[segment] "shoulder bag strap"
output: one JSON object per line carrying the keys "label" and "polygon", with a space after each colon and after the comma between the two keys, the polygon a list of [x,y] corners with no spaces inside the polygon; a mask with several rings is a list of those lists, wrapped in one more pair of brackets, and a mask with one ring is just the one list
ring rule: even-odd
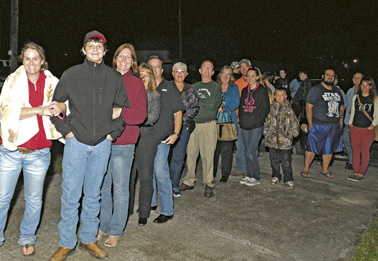
{"label": "shoulder bag strap", "polygon": [[373,120],[370,116],[365,110],[363,107],[361,102],[360,99],[359,95],[357,95],[358,100],[359,104],[360,107],[368,119],[373,122]]}

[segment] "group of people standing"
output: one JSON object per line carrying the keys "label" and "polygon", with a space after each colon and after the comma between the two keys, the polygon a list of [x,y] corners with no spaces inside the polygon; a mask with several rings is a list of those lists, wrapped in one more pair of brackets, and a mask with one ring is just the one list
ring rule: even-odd
{"label": "group of people standing", "polygon": [[[52,255],[50,260],[63,260],[74,253],[77,243],[77,227],[79,220],[79,208],[81,204],[81,224],[79,248],[99,259],[107,259],[107,252],[96,243],[104,238],[105,247],[116,247],[124,232],[129,215],[134,214],[135,180],[139,177],[138,225],[146,226],[151,210],[157,209],[157,196],[160,200],[161,212],[154,222],[159,224],[168,222],[174,217],[173,198],[181,196],[181,192],[195,188],[197,159],[201,156],[203,175],[204,197],[212,197],[218,163],[221,155],[221,182],[227,182],[231,172],[235,141],[217,141],[217,123],[232,122],[239,133],[236,142],[237,174],[247,173],[239,182],[251,186],[260,185],[260,171],[258,158],[258,145],[263,136],[269,149],[272,168],[272,185],[281,181],[280,164],[282,165],[285,185],[294,189],[291,164],[291,151],[292,141],[299,131],[299,123],[289,101],[287,90],[284,86],[273,86],[249,60],[244,59],[237,63],[242,77],[235,80],[232,66],[223,66],[217,77],[217,81],[213,81],[214,65],[210,60],[204,60],[199,70],[201,81],[191,85],[184,81],[188,74],[186,64],[181,62],[174,64],[172,69],[173,81],[169,82],[163,76],[163,60],[158,56],[152,56],[138,66],[135,48],[130,44],[122,44],[114,53],[112,68],[105,65],[103,59],[107,51],[107,41],[104,35],[96,30],[85,35],[81,51],[86,56],[83,63],[67,69],[58,81],[48,70],[44,49],[37,44],[30,42],[23,47],[20,58],[22,65],[7,78],[0,97],[1,140],[0,151],[0,246],[5,242],[4,231],[10,204],[20,172],[23,171],[26,207],[19,240],[23,256],[35,255],[36,232],[40,219],[44,178],[50,163],[50,152],[51,140],[58,139],[65,143],[63,159],[61,210],[61,220],[58,225],[60,236],[59,247]],[[325,154],[340,149],[338,133],[330,138],[329,132],[342,133],[342,127],[335,124],[343,119],[344,103],[336,91],[329,95],[328,90],[333,90],[334,70],[326,70],[324,80],[319,87],[310,89],[305,103],[309,127],[309,150],[306,154],[306,164],[312,160],[315,153]],[[353,148],[353,165],[356,179],[366,172],[366,143],[371,141],[373,127],[377,125],[378,116],[376,88],[372,78],[364,78],[351,103],[351,116],[349,122]],[[370,123],[364,118],[363,107],[374,120]],[[332,119],[323,126],[321,121],[325,114]],[[306,166],[302,173],[303,177],[311,177]],[[186,156],[187,171],[181,179]],[[323,97],[319,110],[316,97]],[[331,174],[327,169],[323,169],[323,175]],[[167,159],[171,151],[172,156],[170,165]],[[363,155],[360,165],[358,153]],[[356,100],[363,105],[358,108]]]}

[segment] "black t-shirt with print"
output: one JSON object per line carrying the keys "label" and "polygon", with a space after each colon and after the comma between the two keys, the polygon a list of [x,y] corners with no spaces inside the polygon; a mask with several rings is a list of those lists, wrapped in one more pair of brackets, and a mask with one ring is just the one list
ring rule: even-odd
{"label": "black t-shirt with print", "polygon": [[[361,128],[366,128],[370,126],[371,126],[372,122],[367,118],[365,114],[360,107],[358,100],[356,97],[354,105],[355,111],[355,112],[353,120],[353,126]],[[370,116],[372,118],[373,118],[374,108],[374,104],[369,102],[369,101],[368,97],[364,97],[360,95],[359,94],[361,102],[365,110]]]}

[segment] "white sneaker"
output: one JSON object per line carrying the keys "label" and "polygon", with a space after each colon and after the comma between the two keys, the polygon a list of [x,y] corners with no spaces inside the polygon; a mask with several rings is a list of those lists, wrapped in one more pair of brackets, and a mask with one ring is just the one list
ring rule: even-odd
{"label": "white sneaker", "polygon": [[245,176],[247,177],[241,178],[243,179],[239,182],[242,184],[246,184],[249,179],[249,177]]}
{"label": "white sneaker", "polygon": [[255,179],[256,178],[249,178],[247,182],[246,183],[247,186],[254,186],[260,184],[260,181]]}
{"label": "white sneaker", "polygon": [[278,178],[279,177],[273,177],[271,183],[273,185],[275,185],[279,183],[280,182]]}
{"label": "white sneaker", "polygon": [[289,181],[285,183],[285,184],[288,189],[294,189],[294,182],[293,181]]}

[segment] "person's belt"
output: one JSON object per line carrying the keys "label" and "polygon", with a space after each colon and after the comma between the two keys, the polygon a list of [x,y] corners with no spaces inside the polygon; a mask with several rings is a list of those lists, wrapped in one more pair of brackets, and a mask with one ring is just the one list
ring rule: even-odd
{"label": "person's belt", "polygon": [[34,149],[30,149],[18,147],[17,149],[20,153],[27,154],[37,151]]}
{"label": "person's belt", "polygon": [[196,124],[200,124],[209,123],[213,122],[215,120],[211,120],[211,121],[200,122],[196,122]]}

